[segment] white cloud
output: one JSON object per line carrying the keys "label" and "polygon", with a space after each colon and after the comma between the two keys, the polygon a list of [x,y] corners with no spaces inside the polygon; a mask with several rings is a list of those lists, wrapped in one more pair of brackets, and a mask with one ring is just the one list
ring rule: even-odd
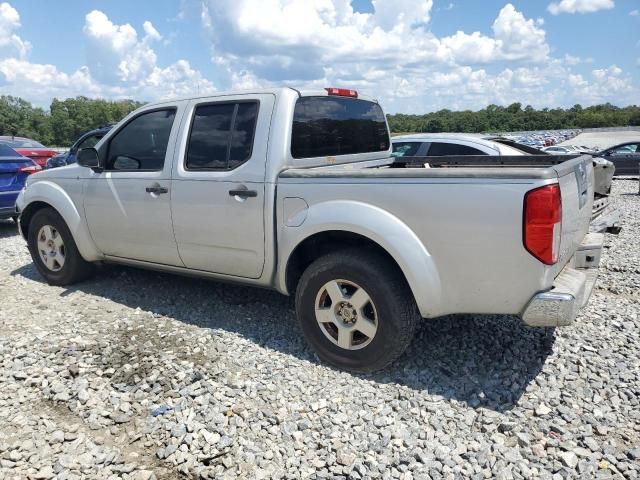
{"label": "white cloud", "polygon": [[476,32],[469,34],[459,31],[452,36],[443,38],[442,43],[447,51],[451,52],[455,62],[486,63],[501,60],[518,60],[543,61],[547,59],[550,50],[545,38],[546,34],[542,27],[542,20],[526,19],[522,13],[517,11],[511,3],[502,8],[492,26],[494,37],[488,37]]}
{"label": "white cloud", "polygon": [[562,60],[563,61],[565,65],[574,66],[581,64],[589,64],[594,62],[594,59],[591,57],[584,58],[567,54],[565,54]]}
{"label": "white cloud", "polygon": [[605,10],[614,8],[615,4],[614,0],[562,0],[558,3],[552,3],[548,5],[548,11],[554,15],[557,15],[563,13],[590,13],[602,10]]}
{"label": "white cloud", "polygon": [[[589,102],[579,97],[581,91],[600,81],[592,75],[581,83],[571,68],[591,63],[593,59],[568,55],[563,58],[552,58],[542,20],[527,18],[509,2],[498,13],[492,25],[492,34],[459,31],[449,36],[438,37],[431,33],[424,20],[428,18],[433,4],[416,0],[406,0],[390,8],[380,0],[374,4],[374,14],[355,13],[348,0],[267,0],[267,6],[259,0],[205,0],[201,14],[202,23],[211,40],[212,60],[225,87],[236,88],[289,85],[305,88],[318,88],[330,85],[346,86],[376,95],[390,112],[422,112],[442,108],[481,108],[490,103],[500,104],[518,102],[540,106],[570,105]],[[636,93],[620,89],[611,94],[591,88],[589,98],[604,98],[615,103],[624,103]]]}
{"label": "white cloud", "polygon": [[575,98],[579,99],[579,103],[593,104],[598,103],[611,102],[617,104],[621,102],[628,104],[637,103],[632,99],[637,96],[639,92],[629,77],[624,75],[624,71],[616,65],[612,65],[607,68],[599,69],[595,69],[591,71],[591,78],[579,74],[570,76],[569,81],[573,91]]}
{"label": "white cloud", "polygon": [[640,10],[636,9],[629,12],[629,16],[633,16],[635,17],[640,16]]}
{"label": "white cloud", "polygon": [[[200,93],[205,94],[215,91],[214,85],[184,59],[165,67],[157,65],[157,57],[151,43],[162,40],[162,36],[149,20],[143,23],[144,38],[140,39],[135,28],[128,24],[116,25],[101,11],[95,10],[86,15],[83,31],[87,41],[87,65],[71,73],[61,72],[55,65],[31,63],[19,51],[17,58],[9,56],[0,60],[0,94],[18,95],[46,106],[52,98],[82,95],[90,97],[131,98],[142,100],[152,100]],[[0,48],[4,39],[18,36],[13,32],[20,27],[18,11],[4,2],[0,7]]]}
{"label": "white cloud", "polygon": [[17,53],[19,58],[26,57],[31,48],[31,43],[20,38],[14,31],[21,27],[19,12],[8,3],[4,2],[0,4],[0,54],[4,51],[13,54]]}
{"label": "white cloud", "polygon": [[550,50],[545,40],[546,33],[542,28],[543,20],[526,19],[522,13],[517,11],[511,4],[507,4],[500,12],[492,27],[497,41],[501,42],[501,47],[504,58],[511,60],[519,60],[529,58],[533,60],[545,60]]}
{"label": "white cloud", "polygon": [[[477,32],[470,34],[459,32],[446,38],[438,38],[426,28],[433,2],[424,0],[403,0],[399,2],[374,1],[374,13],[360,13],[354,11],[349,0],[208,0],[203,3],[202,23],[212,42],[213,58],[222,58],[237,71],[246,71],[269,82],[296,81],[308,82],[324,78],[328,72],[361,72],[374,65],[397,69],[439,64],[489,63],[499,61],[539,62],[547,59],[549,51],[541,21],[526,18],[510,4],[501,9],[492,27],[494,36],[487,36]],[[220,71],[232,87],[234,75],[224,68]]]}
{"label": "white cloud", "polygon": [[150,22],[145,22],[144,30],[148,35],[140,42],[136,31],[130,24],[120,25],[113,24],[105,14],[98,10],[94,10],[85,16],[85,25],[83,30],[87,38],[88,61],[92,74],[100,81],[110,84],[118,82],[133,82],[142,80],[152,73],[158,58],[149,44],[160,35],[153,27]]}

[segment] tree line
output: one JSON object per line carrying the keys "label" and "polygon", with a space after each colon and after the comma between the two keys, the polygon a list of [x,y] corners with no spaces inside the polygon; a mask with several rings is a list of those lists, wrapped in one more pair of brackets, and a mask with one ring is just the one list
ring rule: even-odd
{"label": "tree line", "polygon": [[47,146],[66,147],[71,145],[83,132],[119,121],[132,111],[144,104],[131,100],[112,101],[100,99],[91,99],[84,97],[71,98],[64,100],[53,99],[48,111],[34,106],[25,100],[17,97],[9,96],[0,96],[0,135],[22,136],[34,139]]}
{"label": "tree line", "polygon": [[585,128],[629,126],[640,126],[640,106],[617,107],[608,103],[584,108],[578,104],[568,109],[557,108],[553,109],[544,108],[538,111],[528,104],[524,109],[519,102],[504,107],[493,104],[479,111],[460,111],[442,110],[422,115],[409,115],[403,114],[387,115],[391,132],[462,132],[466,133],[509,132]]}
{"label": "tree line", "polygon": [[[388,116],[391,132],[462,132],[469,133],[526,131],[560,129],[627,126],[640,126],[640,106],[617,107],[608,103],[584,108],[580,104],[568,109],[535,109],[529,105],[523,108],[519,102],[505,107],[492,105],[478,111],[460,111],[442,110],[422,115],[393,114]],[[144,103],[131,100],[114,101],[79,97],[62,100],[54,99],[48,110],[34,106],[26,100],[11,96],[0,96],[0,135],[9,135],[29,137],[49,146],[65,147],[70,145],[85,131],[118,121]]]}

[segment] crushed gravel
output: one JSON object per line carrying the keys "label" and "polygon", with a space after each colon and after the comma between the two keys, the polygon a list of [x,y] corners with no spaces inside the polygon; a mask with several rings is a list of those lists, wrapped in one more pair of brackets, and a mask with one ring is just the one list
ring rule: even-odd
{"label": "crushed gravel", "polygon": [[94,279],[67,289],[45,285],[32,265],[24,243],[10,221],[0,223],[0,479],[126,478],[139,480],[181,478],[398,478],[403,479],[640,478],[640,198],[636,181],[615,180],[613,199],[622,212],[623,229],[619,237],[608,236],[599,281],[589,304],[573,326],[559,329],[528,329],[513,317],[464,315],[423,322],[408,352],[392,366],[374,375],[353,376],[321,365],[302,341],[289,299],[272,292],[113,266],[104,267]]}

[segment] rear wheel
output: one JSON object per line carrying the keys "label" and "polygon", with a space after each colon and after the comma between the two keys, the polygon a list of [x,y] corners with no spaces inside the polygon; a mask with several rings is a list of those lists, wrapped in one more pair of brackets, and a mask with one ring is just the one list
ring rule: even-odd
{"label": "rear wheel", "polygon": [[78,251],[74,240],[63,218],[54,209],[46,208],[35,213],[29,223],[28,244],[32,259],[37,269],[50,285],[68,285],[87,278],[93,272],[93,266],[84,260]]}
{"label": "rear wheel", "polygon": [[367,372],[378,370],[386,366],[402,354],[412,339],[419,316],[416,304],[403,277],[394,263],[376,253],[346,250],[329,254],[313,262],[302,275],[296,294],[296,312],[305,338],[322,360],[336,367],[350,371]]}

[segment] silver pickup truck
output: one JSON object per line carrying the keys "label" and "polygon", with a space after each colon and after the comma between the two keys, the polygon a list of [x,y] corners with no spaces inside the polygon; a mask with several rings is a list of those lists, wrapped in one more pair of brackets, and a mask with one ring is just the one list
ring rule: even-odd
{"label": "silver pickup truck", "polygon": [[68,285],[91,275],[95,262],[111,262],[269,288],[294,296],[302,333],[321,359],[335,366],[356,372],[380,369],[401,355],[411,340],[418,320],[456,313],[514,314],[531,326],[568,326],[588,299],[595,281],[604,235],[588,233],[593,199],[593,169],[591,157],[521,157],[513,164],[501,162],[426,168],[394,161],[386,120],[379,103],[352,90],[330,88],[308,92],[284,88],[246,92],[234,92],[158,103],[138,109],[117,125],[94,148],[80,150],[78,164],[31,175],[18,200],[19,226],[38,270],[51,285]]}

